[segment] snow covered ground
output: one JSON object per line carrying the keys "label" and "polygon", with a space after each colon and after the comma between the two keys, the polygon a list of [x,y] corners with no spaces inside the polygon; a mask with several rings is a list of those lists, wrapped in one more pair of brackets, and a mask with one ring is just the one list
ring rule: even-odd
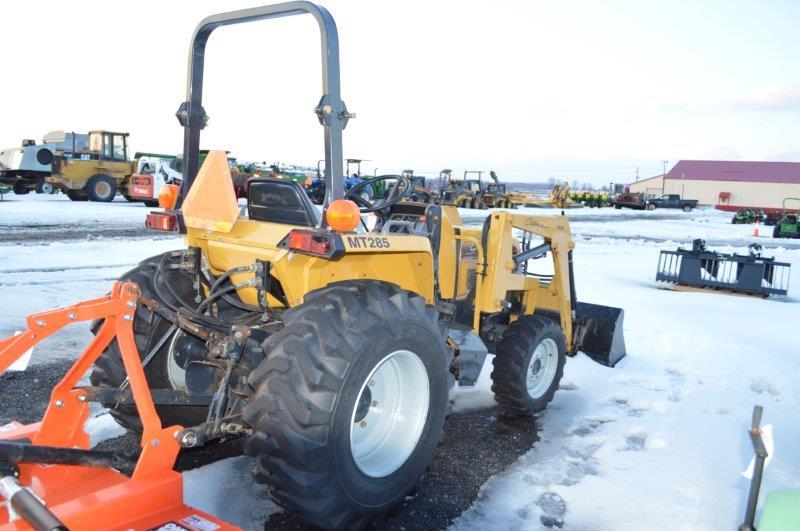
{"label": "snow covered ground", "polygon": [[[762,494],[778,488],[800,488],[798,393],[800,364],[794,330],[800,320],[800,241],[772,240],[769,227],[761,227],[761,238],[752,238],[752,226],[730,224],[730,215],[710,209],[694,211],[567,210],[576,239],[575,272],[579,300],[625,308],[626,357],[613,370],[597,364],[582,354],[568,360],[562,385],[550,407],[538,419],[541,440],[514,464],[485,484],[477,500],[452,526],[457,529],[537,529],[554,525],[569,529],[734,529],[743,514],[748,482],[741,474],[753,454],[746,433],[753,404],[765,407],[764,424],[774,424],[775,455],[766,472]],[[148,208],[118,201],[111,204],[71,203],[61,196],[29,196],[0,202],[0,337],[19,329],[26,314],[105,293],[113,279],[142,259],[182,245],[179,239],[159,238],[139,231]],[[793,264],[789,297],[762,299],[713,293],[694,293],[665,290],[653,282],[659,251],[689,244],[699,236],[720,251],[746,252],[748,243],[761,242],[767,255]],[[267,515],[277,509],[249,479],[247,458],[226,459],[185,473],[187,501],[248,528],[259,528]],[[53,338],[53,347],[36,350],[34,363],[65,356],[88,338],[88,328],[76,326],[64,339]],[[486,370],[476,388],[455,393],[455,410],[483,408],[493,404]],[[103,415],[91,421],[94,442],[114,436],[114,428]],[[55,233],[67,226],[71,236],[65,241],[25,237],[38,227]],[[486,212],[461,211],[467,223],[479,223]],[[556,210],[532,209],[533,214],[558,215]],[[237,503],[221,505],[215,491]],[[197,478],[215,478],[196,489]]]}
{"label": "snow covered ground", "polygon": [[[598,241],[578,239],[575,257],[579,299],[623,307],[628,356],[612,370],[595,363],[582,354],[568,360],[560,391],[539,420],[541,440],[519,462],[488,482],[474,505],[456,521],[454,528],[538,529],[545,523],[563,523],[563,529],[734,529],[743,514],[748,483],[741,475],[753,455],[746,433],[754,403],[765,407],[764,424],[775,424],[775,457],[767,470],[762,493],[781,488],[800,488],[800,460],[797,386],[800,381],[797,343],[787,334],[800,320],[796,286],[800,278],[800,250],[775,251],[775,256],[794,264],[790,297],[783,299],[759,299],[714,293],[677,292],[658,288],[653,279],[660,244],[639,239]],[[486,400],[490,400],[487,380],[482,381]]]}

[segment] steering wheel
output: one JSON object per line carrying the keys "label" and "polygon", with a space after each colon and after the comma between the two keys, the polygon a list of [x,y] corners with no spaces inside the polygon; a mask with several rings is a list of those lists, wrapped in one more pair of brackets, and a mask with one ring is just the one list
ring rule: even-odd
{"label": "steering wheel", "polygon": [[[368,179],[360,182],[348,190],[344,197],[354,202],[358,206],[361,213],[370,213],[374,212],[384,217],[386,209],[401,201],[411,189],[411,185],[408,178],[401,175],[387,174]],[[379,181],[395,180],[395,184],[391,187],[384,198],[380,198],[374,205],[361,196],[367,186],[371,185]]]}

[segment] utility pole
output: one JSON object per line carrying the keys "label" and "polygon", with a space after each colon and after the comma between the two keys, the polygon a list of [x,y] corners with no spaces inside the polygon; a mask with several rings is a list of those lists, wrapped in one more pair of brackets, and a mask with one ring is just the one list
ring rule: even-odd
{"label": "utility pole", "polygon": [[639,171],[640,167],[637,166],[636,169],[636,173],[635,182],[638,182],[639,178]]}
{"label": "utility pole", "polygon": [[665,176],[666,174],[666,166],[668,162],[669,161],[665,160],[663,162],[662,160],[663,167],[662,176]]}

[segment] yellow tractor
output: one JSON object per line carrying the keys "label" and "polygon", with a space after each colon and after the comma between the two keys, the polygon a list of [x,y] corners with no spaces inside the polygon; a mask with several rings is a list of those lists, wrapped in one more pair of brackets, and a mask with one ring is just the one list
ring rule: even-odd
{"label": "yellow tractor", "polygon": [[[543,410],[557,392],[567,357],[581,351],[610,367],[625,355],[621,309],[578,302],[572,264],[573,243],[567,218],[494,212],[479,226],[464,225],[455,207],[402,201],[412,185],[405,175],[388,175],[367,179],[344,194],[342,133],[350,116],[340,96],[337,28],[325,8],[303,1],[217,14],[204,20],[195,31],[190,52],[187,97],[176,114],[184,129],[184,179],[174,207],[148,214],[148,226],[184,233],[187,248],[152,257],[124,275],[112,294],[126,313],[116,320],[117,338],[102,319],[95,322],[97,360],[88,385],[80,389],[77,401],[103,403],[122,426],[142,434],[143,457],[156,455],[170,441],[186,449],[244,436],[244,452],[253,458],[255,480],[268,484],[268,495],[288,512],[323,528],[359,527],[386,513],[415,491],[442,438],[452,387],[474,385],[488,356],[493,354],[492,391],[507,414],[529,416]],[[302,13],[312,14],[321,28],[323,96],[315,110],[325,137],[325,200],[321,209],[312,204],[299,183],[266,177],[251,179],[244,211],[237,205],[225,152],[211,152],[198,171],[198,147],[206,116],[201,103],[204,51],[210,32],[221,26]],[[361,195],[363,187],[391,181],[387,194],[373,204]],[[27,332],[16,340],[18,353],[26,349]],[[34,315],[29,321],[33,327],[46,319]],[[138,353],[141,365],[131,362],[131,349]]]}
{"label": "yellow tractor", "polygon": [[122,133],[106,131],[90,131],[89,136],[89,147],[85,150],[57,150],[52,163],[52,175],[45,180],[58,189],[63,190],[72,201],[83,201],[88,200],[102,202],[111,202],[119,191],[124,192],[128,179],[136,170],[134,162],[129,160],[127,141],[128,133]]}

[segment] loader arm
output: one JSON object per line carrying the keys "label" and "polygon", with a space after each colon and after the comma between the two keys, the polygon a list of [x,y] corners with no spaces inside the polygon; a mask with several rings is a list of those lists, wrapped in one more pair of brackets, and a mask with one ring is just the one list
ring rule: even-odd
{"label": "loader arm", "polygon": [[[574,247],[567,218],[563,216],[536,216],[498,212],[492,214],[485,240],[485,261],[482,267],[484,275],[475,310],[488,314],[500,312],[508,302],[510,292],[520,292],[524,315],[531,314],[538,308],[558,313],[569,351],[573,351],[574,288],[571,269],[571,252]],[[549,279],[522,273],[521,264],[529,259],[542,257],[548,252],[552,252],[554,275]],[[544,242],[536,248],[528,250],[514,249],[520,243],[514,236],[514,229],[543,237]]]}

